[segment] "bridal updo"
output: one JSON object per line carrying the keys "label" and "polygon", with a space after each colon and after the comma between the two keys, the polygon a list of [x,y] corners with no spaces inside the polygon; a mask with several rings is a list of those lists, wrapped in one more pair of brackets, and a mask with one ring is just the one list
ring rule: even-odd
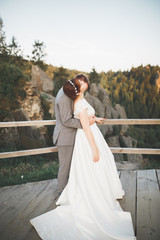
{"label": "bridal updo", "polygon": [[64,93],[70,98],[73,100],[74,100],[79,96],[80,90],[80,85],[81,87],[79,80],[75,78],[74,78],[70,80],[69,80],[64,84],[63,89]]}
{"label": "bridal updo", "polygon": [[81,80],[87,83],[89,88],[89,81],[88,77],[84,74],[79,74],[77,75],[76,76],[76,77],[70,80],[69,80],[64,84],[63,89],[64,93],[73,100],[74,100],[79,96],[81,85],[79,81],[80,80]]}

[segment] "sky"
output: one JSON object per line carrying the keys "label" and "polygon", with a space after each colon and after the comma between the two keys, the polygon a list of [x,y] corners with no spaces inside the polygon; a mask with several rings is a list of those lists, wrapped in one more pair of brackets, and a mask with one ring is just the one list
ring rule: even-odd
{"label": "sky", "polygon": [[160,65],[160,0],[0,0],[0,15],[3,20],[5,33],[7,42],[11,42],[12,36],[16,37],[17,41],[23,50],[24,57],[31,54],[33,47],[34,41],[37,40],[44,42],[47,55],[44,60],[47,64],[51,64],[58,67],[62,66],[69,69],[75,69],[82,72],[91,72],[93,67],[99,72],[103,71],[106,72],[110,70],[115,71],[124,71],[142,65]]}

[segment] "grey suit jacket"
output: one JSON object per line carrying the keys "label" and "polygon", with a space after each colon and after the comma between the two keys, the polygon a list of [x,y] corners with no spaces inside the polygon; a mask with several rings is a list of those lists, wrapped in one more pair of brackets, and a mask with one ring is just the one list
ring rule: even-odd
{"label": "grey suit jacket", "polygon": [[61,88],[58,93],[56,97],[55,104],[56,124],[53,135],[53,143],[57,145],[58,146],[69,145],[73,145],[75,140],[75,136],[77,128],[82,128],[82,126],[79,119],[74,119],[73,116],[73,101],[69,97],[64,94],[63,89],[64,88]]}

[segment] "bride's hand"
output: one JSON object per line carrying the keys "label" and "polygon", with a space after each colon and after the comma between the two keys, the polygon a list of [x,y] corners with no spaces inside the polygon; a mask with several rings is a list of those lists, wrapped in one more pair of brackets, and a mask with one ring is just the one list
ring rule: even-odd
{"label": "bride's hand", "polygon": [[97,117],[93,116],[90,116],[89,119],[89,124],[90,126],[95,123],[95,118]]}
{"label": "bride's hand", "polygon": [[104,122],[105,118],[101,118],[95,117],[95,121],[98,123],[102,124]]}
{"label": "bride's hand", "polygon": [[95,149],[93,152],[93,160],[94,162],[98,162],[99,160],[99,154],[98,149]]}

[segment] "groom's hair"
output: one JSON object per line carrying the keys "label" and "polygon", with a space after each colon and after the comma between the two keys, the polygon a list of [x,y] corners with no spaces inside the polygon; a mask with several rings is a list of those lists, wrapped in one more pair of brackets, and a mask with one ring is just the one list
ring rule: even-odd
{"label": "groom's hair", "polygon": [[90,85],[88,77],[84,74],[80,73],[78,74],[77,74],[75,78],[83,81],[87,83],[88,84],[88,88],[89,90]]}

